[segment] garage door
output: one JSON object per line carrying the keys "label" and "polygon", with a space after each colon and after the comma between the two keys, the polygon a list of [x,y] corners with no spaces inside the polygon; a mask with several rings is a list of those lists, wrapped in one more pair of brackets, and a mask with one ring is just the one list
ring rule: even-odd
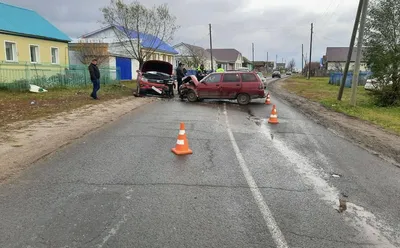
{"label": "garage door", "polygon": [[131,80],[132,78],[132,67],[131,60],[130,58],[116,57],[116,67],[120,69],[120,79],[123,80]]}

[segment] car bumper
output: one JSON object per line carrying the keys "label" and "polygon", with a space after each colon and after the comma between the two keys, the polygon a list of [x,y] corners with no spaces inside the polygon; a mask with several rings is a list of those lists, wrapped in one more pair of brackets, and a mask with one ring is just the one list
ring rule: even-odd
{"label": "car bumper", "polygon": [[[169,86],[164,84],[161,85],[157,84],[143,84],[143,82],[140,86],[140,94],[146,94],[162,95],[168,93],[169,93]],[[159,93],[160,92],[161,92],[161,94]]]}

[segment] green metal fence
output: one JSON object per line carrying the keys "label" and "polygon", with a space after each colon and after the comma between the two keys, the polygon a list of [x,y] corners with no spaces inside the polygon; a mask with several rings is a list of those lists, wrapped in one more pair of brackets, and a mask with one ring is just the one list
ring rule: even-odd
{"label": "green metal fence", "polygon": [[[64,87],[78,87],[92,84],[91,83],[87,65],[55,65],[43,64],[19,63],[8,63],[0,62],[0,89],[19,90],[24,90],[29,89],[29,84],[37,85],[45,88]],[[102,84],[112,84],[120,82],[120,68],[100,66],[101,79],[100,80]]]}

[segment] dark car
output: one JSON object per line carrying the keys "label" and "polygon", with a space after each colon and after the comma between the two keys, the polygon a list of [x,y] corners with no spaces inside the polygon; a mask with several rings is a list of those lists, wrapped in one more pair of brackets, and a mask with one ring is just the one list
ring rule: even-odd
{"label": "dark car", "polygon": [[280,71],[274,71],[272,75],[272,78],[281,78],[281,74]]}
{"label": "dark car", "polygon": [[145,94],[168,96],[172,95],[173,92],[170,92],[171,87],[174,83],[173,72],[173,65],[169,63],[164,61],[155,60],[145,61],[141,69],[136,72],[138,73],[137,80],[137,93],[140,95],[147,95]]}
{"label": "dark car", "polygon": [[236,99],[239,104],[244,105],[250,103],[251,99],[261,98],[265,98],[264,86],[261,80],[256,73],[252,72],[238,71],[233,72],[213,73],[208,75],[199,82],[194,75],[185,78],[184,83],[181,87],[181,94],[180,96],[182,99],[187,98],[189,102],[193,102],[204,99],[229,99],[231,100]]}

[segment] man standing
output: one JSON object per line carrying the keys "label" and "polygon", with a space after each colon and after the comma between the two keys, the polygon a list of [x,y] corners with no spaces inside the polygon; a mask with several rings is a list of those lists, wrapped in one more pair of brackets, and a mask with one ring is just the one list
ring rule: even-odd
{"label": "man standing", "polygon": [[93,85],[93,90],[90,96],[94,99],[98,101],[97,92],[100,88],[100,72],[97,66],[97,59],[93,59],[91,63],[88,68],[89,69],[90,77],[91,81]]}
{"label": "man standing", "polygon": [[221,66],[221,64],[219,64],[218,63],[216,72],[224,72],[224,70]]}
{"label": "man standing", "polygon": [[177,80],[178,86],[177,85],[178,89],[178,93],[180,96],[180,87],[182,84],[182,80],[185,76],[184,67],[183,69],[184,64],[183,63],[179,63],[177,68],[176,71]]}
{"label": "man standing", "polygon": [[198,81],[199,81],[205,77],[206,72],[204,68],[204,65],[202,64],[197,68],[196,72],[196,76]]}

